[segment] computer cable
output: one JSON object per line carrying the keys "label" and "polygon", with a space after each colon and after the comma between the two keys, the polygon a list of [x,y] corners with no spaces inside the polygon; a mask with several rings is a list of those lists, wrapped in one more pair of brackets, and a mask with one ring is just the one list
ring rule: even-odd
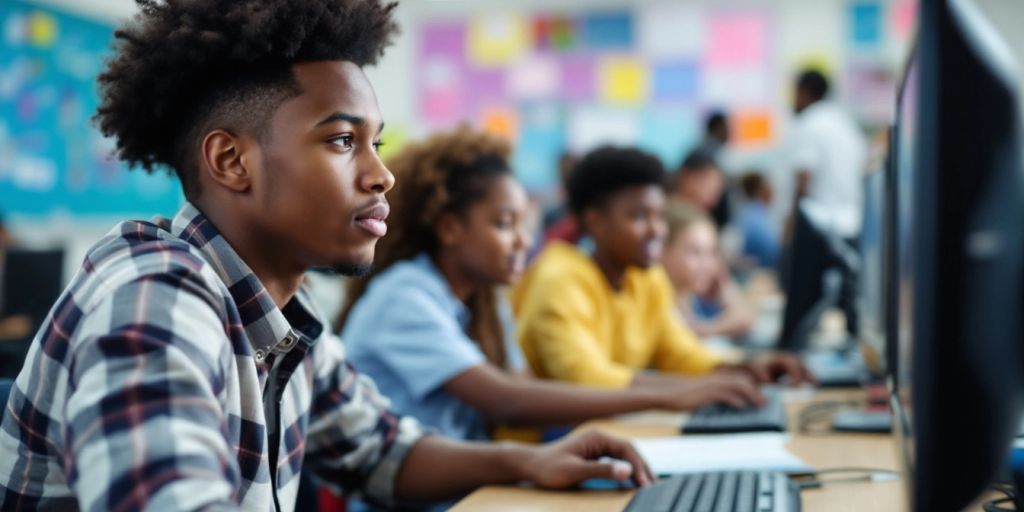
{"label": "computer cable", "polygon": [[[829,485],[844,483],[885,481],[899,480],[900,474],[896,471],[876,468],[854,467],[840,467],[820,470],[812,472],[795,474],[790,475],[800,490],[820,488]],[[829,475],[850,475],[846,476],[833,477]]]}
{"label": "computer cable", "polygon": [[[1006,484],[992,484],[989,488],[1004,493],[1005,497],[990,500],[983,503],[983,510],[986,512],[1014,512],[1018,509],[1014,506],[1015,492],[1012,485]],[[1004,508],[1003,505],[1009,504],[1014,508]]]}

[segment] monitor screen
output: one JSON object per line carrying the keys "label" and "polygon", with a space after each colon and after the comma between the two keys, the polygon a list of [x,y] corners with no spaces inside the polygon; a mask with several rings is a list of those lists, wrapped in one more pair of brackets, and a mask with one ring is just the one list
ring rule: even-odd
{"label": "monitor screen", "polygon": [[873,374],[880,375],[885,372],[885,310],[886,306],[884,269],[885,265],[884,243],[885,195],[885,173],[881,171],[867,173],[864,182],[864,204],[862,230],[859,241],[860,263],[858,286],[859,291],[858,304],[859,336],[866,354],[865,360]]}
{"label": "monitor screen", "polygon": [[[918,105],[918,61],[912,60],[908,67],[903,86],[900,91],[898,103],[898,122],[896,128],[895,182],[896,186],[895,239],[895,314],[896,360],[892,362],[894,373],[894,425],[907,437],[912,431],[911,376],[912,369],[914,288],[913,261],[913,197],[915,174],[917,164],[915,131]],[[912,470],[913,453],[905,453],[908,469]],[[912,451],[912,443],[906,443],[903,448],[908,452]]]}

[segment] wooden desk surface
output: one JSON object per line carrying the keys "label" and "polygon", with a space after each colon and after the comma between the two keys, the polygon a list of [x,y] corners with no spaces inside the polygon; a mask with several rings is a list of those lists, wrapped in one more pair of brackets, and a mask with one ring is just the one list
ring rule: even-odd
{"label": "wooden desk surface", "polygon": [[[788,446],[791,451],[816,469],[854,466],[898,470],[898,463],[895,443],[890,435],[874,434],[845,434],[803,435],[796,431],[798,411],[806,404],[822,400],[855,399],[862,397],[861,391],[819,391],[808,401],[790,403],[788,407],[792,439]],[[458,511],[491,510],[544,511],[586,510],[591,511],[622,511],[630,499],[634,491],[551,491],[509,486],[493,486],[481,489],[461,501],[451,510]],[[903,485],[900,481],[838,483],[818,489],[806,490],[800,493],[804,511],[872,511],[883,512],[904,510]],[[624,416],[613,419],[591,422],[580,428],[592,427],[629,438],[676,435],[683,415],[677,413],[651,412]]]}

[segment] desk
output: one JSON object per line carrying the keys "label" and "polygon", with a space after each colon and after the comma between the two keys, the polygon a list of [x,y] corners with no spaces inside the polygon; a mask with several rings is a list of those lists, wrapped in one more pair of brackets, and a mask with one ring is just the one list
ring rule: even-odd
{"label": "desk", "polygon": [[[870,434],[848,434],[802,435],[794,430],[797,426],[796,413],[810,401],[790,403],[788,407],[792,439],[788,446],[791,451],[817,469],[856,466],[896,470],[898,463],[895,445],[890,435]],[[508,486],[492,486],[480,489],[460,502],[451,510],[459,512],[480,510],[553,511],[578,510],[620,512],[630,500],[633,491],[550,491]],[[903,484],[897,480],[896,481],[844,483],[801,492],[803,510],[814,512],[823,511],[903,511]],[[624,416],[613,419],[590,422],[580,428],[597,428],[614,434],[632,438],[676,435],[683,416],[677,413],[649,412]],[[816,392],[811,401],[828,400],[850,400],[860,398],[863,392],[850,390],[842,391],[829,390]]]}

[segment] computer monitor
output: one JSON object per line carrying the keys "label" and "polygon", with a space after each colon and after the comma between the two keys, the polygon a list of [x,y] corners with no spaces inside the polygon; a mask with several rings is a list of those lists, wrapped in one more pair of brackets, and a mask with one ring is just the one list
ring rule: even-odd
{"label": "computer monitor", "polygon": [[895,270],[899,286],[894,322],[897,358],[892,399],[895,424],[903,450],[911,509],[917,511],[960,510],[975,500],[1007,460],[1022,410],[1021,375],[1024,369],[1022,317],[1024,265],[1024,196],[1017,87],[1020,83],[1007,49],[973,3],[966,0],[921,2],[917,45],[899,94],[896,147],[898,256]]}
{"label": "computer monitor", "polygon": [[864,179],[863,194],[864,203],[862,229],[858,244],[860,259],[857,301],[859,326],[859,337],[868,367],[875,376],[884,375],[885,362],[886,316],[887,300],[885,270],[887,264],[886,259],[885,219],[886,213],[886,171],[880,170],[867,174]]}

